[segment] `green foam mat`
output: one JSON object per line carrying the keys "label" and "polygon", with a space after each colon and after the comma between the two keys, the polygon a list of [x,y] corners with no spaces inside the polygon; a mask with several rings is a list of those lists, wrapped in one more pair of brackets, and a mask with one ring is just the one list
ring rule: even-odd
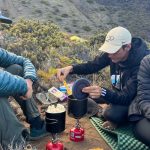
{"label": "green foam mat", "polygon": [[147,146],[135,138],[132,132],[132,125],[129,124],[122,127],[116,129],[112,131],[113,130],[106,129],[102,127],[103,120],[99,118],[95,117],[91,117],[91,119],[90,120],[98,132],[101,136],[107,143],[111,148],[113,150],[150,150]]}

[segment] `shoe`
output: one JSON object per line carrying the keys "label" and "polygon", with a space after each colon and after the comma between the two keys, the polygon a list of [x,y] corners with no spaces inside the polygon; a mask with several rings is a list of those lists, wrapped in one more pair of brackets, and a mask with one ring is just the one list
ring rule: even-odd
{"label": "shoe", "polygon": [[98,111],[94,116],[95,117],[102,118],[103,116],[103,109],[100,105]]}
{"label": "shoe", "polygon": [[113,123],[109,121],[105,121],[102,125],[102,127],[107,129],[110,130],[115,130],[117,128],[117,124]]}
{"label": "shoe", "polygon": [[30,131],[28,129],[24,129],[22,132],[22,136],[24,140],[24,141],[28,141],[29,135],[30,135]]}
{"label": "shoe", "polygon": [[94,115],[90,115],[89,117],[93,117],[102,118],[103,120],[103,108],[100,106],[98,106],[98,108],[95,114]]}
{"label": "shoe", "polygon": [[89,98],[88,97],[87,110],[87,115],[89,118],[93,116],[99,112],[99,106],[98,105],[93,99]]}
{"label": "shoe", "polygon": [[31,141],[38,140],[49,135],[50,135],[50,133],[46,131],[46,126],[44,122],[43,125],[41,129],[31,128],[30,130],[30,134],[28,140]]}

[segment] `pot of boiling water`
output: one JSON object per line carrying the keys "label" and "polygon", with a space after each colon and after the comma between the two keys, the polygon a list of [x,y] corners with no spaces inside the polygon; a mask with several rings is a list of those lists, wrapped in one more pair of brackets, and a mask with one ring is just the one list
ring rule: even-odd
{"label": "pot of boiling water", "polygon": [[75,99],[71,94],[68,98],[68,114],[71,118],[72,117],[76,119],[79,119],[83,117],[85,114],[86,116],[87,110],[87,99],[83,99],[81,100]]}
{"label": "pot of boiling water", "polygon": [[64,106],[60,104],[56,104],[58,105],[50,105],[47,110],[46,113],[46,119],[45,117],[46,125],[46,130],[51,133],[59,133],[65,130],[65,125],[66,115],[66,111]]}

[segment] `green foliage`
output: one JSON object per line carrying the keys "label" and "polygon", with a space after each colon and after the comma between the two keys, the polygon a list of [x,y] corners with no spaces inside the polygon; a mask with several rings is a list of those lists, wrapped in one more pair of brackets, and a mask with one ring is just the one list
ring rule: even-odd
{"label": "green foliage", "polygon": [[91,47],[93,47],[97,49],[99,48],[101,44],[105,41],[106,33],[96,33],[95,35],[90,38],[90,42],[89,42]]}
{"label": "green foliage", "polygon": [[21,1],[22,4],[26,4],[26,1],[24,0]]}
{"label": "green foliage", "polygon": [[[59,28],[54,24],[51,22],[41,22],[32,20],[28,20],[20,19],[19,21],[14,24],[9,26],[3,25],[0,28],[2,31],[3,29],[4,38],[2,47],[10,51],[28,58],[32,61],[38,71],[38,74],[41,80],[42,80],[47,84],[52,86],[52,82],[55,82],[54,77],[56,73],[56,69],[59,68],[67,66],[73,64],[78,64],[90,60],[96,55],[98,44],[100,44],[105,36],[100,34],[96,35],[88,41],[83,39],[81,43],[81,41],[76,42],[71,40],[72,35],[70,35],[66,33],[61,32]],[[101,73],[100,72],[98,76],[100,83],[101,81],[100,77],[104,77],[102,78],[103,82],[105,80],[104,76],[105,72]],[[93,48],[92,42],[97,42]]]}
{"label": "green foliage", "polygon": [[70,17],[69,16],[68,14],[62,14],[61,17],[66,18]]}
{"label": "green foliage", "polygon": [[94,2],[94,0],[88,0],[86,1],[90,4],[93,4]]}
{"label": "green foliage", "polygon": [[[89,53],[92,58],[94,59],[95,56],[100,55],[101,52],[98,50],[100,46],[101,46],[105,39],[106,33],[97,33],[92,37],[90,39],[89,44],[91,48]],[[93,81],[95,84],[99,84],[98,85],[107,87],[111,88],[110,79],[110,71],[109,67],[106,68],[98,72],[98,74],[93,75]]]}
{"label": "green foliage", "polygon": [[42,0],[40,1],[43,5],[44,4],[48,6],[49,5],[49,1],[47,0]]}
{"label": "green foliage", "polygon": [[54,75],[56,74],[57,70],[56,68],[49,68],[47,72],[42,70],[38,70],[37,74],[46,82],[49,82]]}
{"label": "green foliage", "polygon": [[96,80],[99,85],[103,87],[112,88],[111,82],[110,79],[110,68],[108,67],[104,69],[100,71],[99,71],[98,75],[98,79]]}
{"label": "green foliage", "polygon": [[88,26],[84,26],[81,28],[85,31],[90,32],[91,30],[92,29]]}
{"label": "green foliage", "polygon": [[58,17],[54,18],[57,19],[55,20],[61,22],[62,20],[62,18]]}
{"label": "green foliage", "polygon": [[59,46],[64,44],[63,35],[60,31],[58,27],[54,24],[50,22],[43,22],[27,20],[21,19],[15,24],[9,28],[5,29],[5,33],[7,34],[5,38],[7,41],[7,43],[5,43],[4,48],[5,48],[19,55],[24,55],[22,56],[28,57],[33,61],[37,68],[41,67],[50,57],[50,50],[52,47],[56,47],[59,48]]}
{"label": "green foliage", "polygon": [[42,10],[36,8],[33,13],[35,14],[36,13],[42,14]]}
{"label": "green foliage", "polygon": [[64,28],[66,31],[71,33],[71,31],[70,27],[66,27],[68,26],[64,27]]}
{"label": "green foliage", "polygon": [[70,37],[68,34],[61,32],[59,28],[54,24],[51,22],[42,22],[31,20],[20,19],[19,21],[12,25],[4,25],[0,26],[0,30],[4,31],[3,32],[4,39],[2,45],[2,47],[10,51],[28,58],[33,62],[37,69],[37,70],[41,70],[44,72],[48,72],[48,75],[45,76],[45,78],[49,76],[51,79],[51,74],[53,74],[54,76],[53,72],[49,71],[47,71],[53,68],[63,67],[71,64],[72,63],[77,63],[81,62],[82,58],[77,58],[79,57],[75,54],[85,50],[85,43],[82,43],[83,45],[80,43],[75,43],[70,41]]}
{"label": "green foliage", "polygon": [[106,11],[106,8],[104,7],[100,7],[99,10],[102,11]]}

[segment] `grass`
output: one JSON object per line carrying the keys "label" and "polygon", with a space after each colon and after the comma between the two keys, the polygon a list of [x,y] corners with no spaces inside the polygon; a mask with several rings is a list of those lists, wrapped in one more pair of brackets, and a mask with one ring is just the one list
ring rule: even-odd
{"label": "grass", "polygon": [[81,28],[85,31],[90,32],[92,29],[88,26],[84,26]]}
{"label": "grass", "polygon": [[94,3],[94,0],[87,0],[87,3],[92,4]]}
{"label": "grass", "polygon": [[68,14],[62,14],[61,17],[66,18],[70,17],[69,16]]}
{"label": "grass", "polygon": [[26,141],[23,140],[21,143],[17,144],[14,145],[13,140],[10,144],[9,143],[7,148],[3,148],[0,144],[0,150],[37,150],[37,149],[34,145],[34,147],[30,144],[26,144]]}
{"label": "grass", "polygon": [[20,144],[14,144],[14,143],[13,139],[11,143],[7,145],[7,148],[2,148],[1,144],[0,146],[0,150],[22,150],[28,146],[26,146],[26,142],[27,141],[23,140],[20,142],[18,143]]}
{"label": "grass", "polygon": [[41,0],[40,2],[43,4],[48,5],[50,5],[48,0]]}
{"label": "grass", "polygon": [[37,13],[41,14],[42,12],[43,11],[39,9],[35,9],[33,13],[36,14]]}

